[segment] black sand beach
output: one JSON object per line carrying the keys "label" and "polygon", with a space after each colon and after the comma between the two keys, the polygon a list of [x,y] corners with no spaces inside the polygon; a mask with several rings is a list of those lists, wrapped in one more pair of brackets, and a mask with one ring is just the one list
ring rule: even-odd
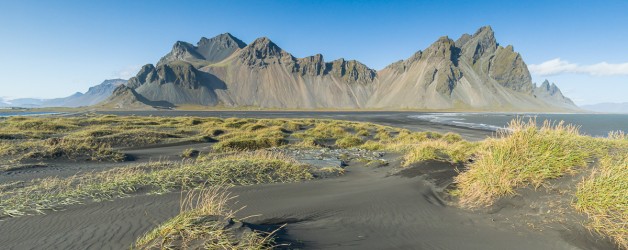
{"label": "black sand beach", "polygon": [[[301,183],[271,184],[233,187],[229,190],[238,198],[234,208],[244,207],[237,213],[241,217],[248,217],[245,222],[272,227],[286,225],[279,233],[279,242],[289,244],[284,248],[313,249],[613,249],[612,245],[581,231],[561,229],[540,231],[511,222],[497,219],[490,213],[468,211],[448,206],[441,196],[444,183],[450,182],[456,166],[442,163],[415,166],[401,174],[394,174],[394,167],[400,164],[397,155],[386,155],[391,162],[390,166],[375,168],[356,163],[349,164],[343,176]],[[178,213],[181,194],[176,192],[160,195],[139,195],[102,202],[68,206],[60,211],[49,211],[44,215],[26,216],[0,219],[0,249],[128,249],[138,237]],[[194,116],[287,118],[323,118],[365,121],[423,131],[456,132],[471,140],[479,140],[490,136],[492,132],[450,126],[409,119],[404,112],[383,113],[375,112],[106,112],[121,115],[159,115],[172,116],[187,115]],[[52,176],[67,176],[86,171],[98,171],[129,163],[86,164],[57,162],[54,168],[31,169],[0,173],[0,183]],[[123,150],[140,162],[173,156],[192,145],[167,145],[160,147],[133,148]],[[200,150],[209,144],[193,144]],[[524,207],[518,212],[527,213]]]}

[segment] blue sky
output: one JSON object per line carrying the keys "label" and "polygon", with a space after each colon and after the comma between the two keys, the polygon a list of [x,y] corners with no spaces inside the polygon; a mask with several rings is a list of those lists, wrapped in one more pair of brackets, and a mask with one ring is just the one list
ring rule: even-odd
{"label": "blue sky", "polygon": [[36,97],[45,98],[66,96],[111,78],[132,76],[141,65],[155,62],[169,51],[175,41],[180,40],[195,43],[203,36],[208,37],[228,32],[248,43],[260,36],[267,36],[281,47],[298,57],[322,53],[327,61],[339,58],[356,59],[375,69],[380,69],[393,62],[408,57],[418,50],[424,49],[441,36],[446,35],[454,39],[465,33],[472,33],[482,26],[491,24],[501,45],[512,44],[532,69],[534,81],[540,82],[546,78],[555,83],[578,104],[628,101],[628,49],[624,46],[628,40],[628,1],[344,1],[150,1],[146,0],[126,1],[10,1],[0,1],[0,97]]}

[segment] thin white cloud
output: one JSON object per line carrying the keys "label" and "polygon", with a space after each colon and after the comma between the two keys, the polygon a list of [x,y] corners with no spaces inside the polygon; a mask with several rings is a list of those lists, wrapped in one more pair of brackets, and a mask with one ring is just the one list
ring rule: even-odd
{"label": "thin white cloud", "polygon": [[612,64],[605,62],[589,65],[581,65],[557,58],[538,64],[532,64],[528,66],[529,69],[532,74],[542,76],[556,75],[569,73],[586,74],[597,76],[628,75],[628,63],[616,64]]}
{"label": "thin white cloud", "polygon": [[141,67],[141,65],[129,65],[113,73],[112,76],[114,78],[128,79],[136,75],[137,74]]}

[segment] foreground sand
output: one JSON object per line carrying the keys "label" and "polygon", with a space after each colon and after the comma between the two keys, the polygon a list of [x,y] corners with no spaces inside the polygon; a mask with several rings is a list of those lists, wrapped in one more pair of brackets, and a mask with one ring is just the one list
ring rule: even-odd
{"label": "foreground sand", "polygon": [[[512,222],[494,220],[496,216],[487,213],[467,211],[445,205],[439,193],[455,173],[454,166],[445,163],[431,162],[415,166],[398,174],[394,174],[399,163],[395,154],[385,156],[391,161],[390,166],[377,168],[361,166],[358,162],[349,166],[344,176],[301,183],[258,185],[233,187],[230,191],[238,197],[234,208],[245,206],[239,213],[239,217],[256,216],[247,218],[246,222],[267,226],[271,228],[287,224],[278,234],[280,243],[291,244],[285,248],[326,249],[613,249],[612,245],[576,228],[562,228],[540,231],[528,227],[514,226]],[[45,215],[25,216],[14,218],[5,218],[0,221],[0,247],[9,249],[126,249],[141,235],[178,213],[180,197],[179,192],[160,195],[140,195],[103,202],[69,206],[61,211],[50,211]],[[0,182],[29,179],[55,175],[68,176],[80,171],[106,169],[117,164],[96,164],[58,163],[59,168],[31,169],[0,175]],[[405,127],[415,130],[430,130],[430,124],[407,120],[403,114],[351,115],[325,114],[324,118],[330,118],[364,120]],[[136,156],[139,162],[162,157],[174,157],[190,145],[165,145],[167,146],[129,149],[125,152]],[[490,132],[435,125],[432,129],[442,131],[453,130],[471,139],[486,137]],[[524,209],[516,212],[526,213]],[[198,144],[202,148],[208,145]]]}
{"label": "foreground sand", "polygon": [[[257,224],[278,225],[289,223],[280,234],[281,240],[289,242],[300,248],[315,249],[593,249],[599,247],[593,242],[585,242],[586,235],[575,235],[560,231],[542,232],[509,228],[505,224],[492,222],[490,217],[480,214],[474,214],[442,205],[433,189],[433,185],[425,181],[421,177],[387,176],[387,168],[374,169],[357,166],[348,168],[348,173],[342,177],[304,183],[279,184],[239,187],[230,190],[238,196],[238,204],[249,205],[240,212],[241,216],[258,215],[245,221]],[[155,226],[178,213],[180,193],[156,196],[137,196],[106,202],[74,206],[64,210],[43,215],[13,218],[0,222],[0,245],[8,249],[99,249],[126,249],[138,237]]]}

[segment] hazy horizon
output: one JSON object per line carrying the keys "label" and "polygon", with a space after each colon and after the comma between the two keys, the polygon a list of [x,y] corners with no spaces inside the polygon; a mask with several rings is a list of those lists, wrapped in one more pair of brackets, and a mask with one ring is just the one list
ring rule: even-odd
{"label": "hazy horizon", "polygon": [[159,2],[137,1],[129,2],[119,1],[97,2],[66,1],[59,3],[21,1],[0,3],[2,28],[0,72],[4,77],[0,84],[0,97],[19,98],[47,98],[64,97],[77,92],[82,92],[106,79],[132,77],[143,64],[155,63],[170,50],[175,41],[185,41],[194,44],[202,37],[209,37],[228,32],[248,43],[264,35],[298,58],[321,53],[327,62],[338,58],[355,59],[378,70],[393,62],[407,58],[417,51],[425,49],[439,37],[446,35],[455,40],[464,33],[472,33],[482,26],[491,25],[501,46],[511,44],[529,66],[534,82],[539,84],[545,79],[556,83],[578,106],[606,102],[628,102],[628,51],[617,49],[614,43],[628,38],[628,32],[624,28],[628,18],[621,13],[628,7],[628,2],[607,0],[604,4],[580,1],[524,2],[469,2],[457,1],[444,3],[422,2],[407,2],[345,1],[332,3],[276,1],[261,2],[243,1],[213,2]]}

